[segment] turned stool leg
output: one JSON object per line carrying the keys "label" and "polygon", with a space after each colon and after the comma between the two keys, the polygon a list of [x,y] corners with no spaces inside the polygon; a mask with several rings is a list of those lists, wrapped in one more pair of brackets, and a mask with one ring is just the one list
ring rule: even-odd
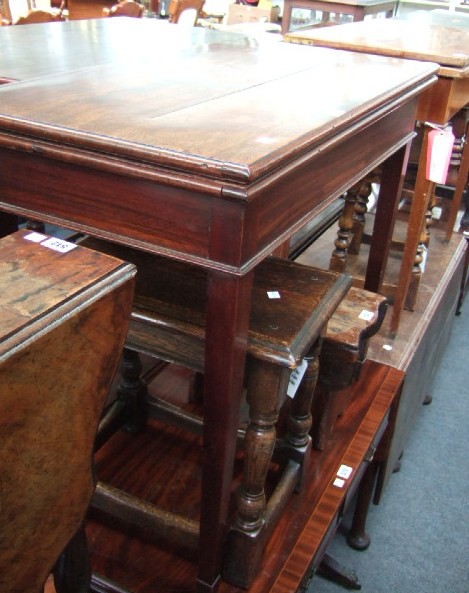
{"label": "turned stool leg", "polygon": [[250,407],[250,419],[245,436],[245,454],[243,480],[238,492],[236,516],[227,538],[223,571],[225,579],[248,589],[259,569],[267,536],[265,482],[276,439],[275,425],[279,415],[279,400],[278,393],[286,393],[289,377],[289,370],[260,360],[248,361],[247,371],[248,383],[247,401]]}
{"label": "turned stool leg", "polygon": [[305,358],[307,364],[307,368],[300,384],[293,398],[289,415],[287,421],[287,431],[285,439],[286,444],[289,449],[289,457],[296,461],[302,465],[301,480],[303,480],[311,450],[311,439],[310,432],[312,425],[312,417],[311,412],[313,396],[315,391],[319,372],[319,356],[322,340],[318,339],[311,349],[309,354]]}
{"label": "turned stool leg", "polygon": [[351,236],[351,231],[353,227],[353,219],[356,201],[356,194],[352,191],[350,191],[345,194],[345,202],[343,211],[338,223],[339,229],[337,233],[337,237],[334,243],[335,247],[331,255],[329,266],[329,269],[338,272],[345,272],[347,252],[349,248]]}
{"label": "turned stool leg", "polygon": [[365,224],[366,220],[365,216],[368,210],[368,201],[372,190],[371,181],[367,179],[365,179],[357,186],[351,190],[355,194],[356,200],[354,211],[352,233],[352,237],[348,249],[349,254],[357,255],[359,254],[364,232]]}
{"label": "turned stool leg", "polygon": [[146,418],[145,403],[145,397],[147,393],[147,387],[141,376],[142,370],[142,366],[139,353],[128,348],[124,348],[121,365],[121,370],[122,380],[118,388],[117,393],[118,398],[124,402],[126,410],[126,419],[124,427],[128,432],[133,433],[140,431],[145,423]]}
{"label": "turned stool leg", "polygon": [[279,377],[282,373],[283,369],[264,362],[257,361],[249,364],[247,400],[250,408],[250,420],[246,430],[245,439],[245,452],[243,480],[238,495],[238,504],[235,524],[241,531],[252,532],[262,527],[266,503],[264,486],[276,439],[275,425],[279,417],[278,402],[278,391]]}
{"label": "turned stool leg", "polygon": [[311,428],[312,421],[311,410],[311,404],[319,373],[319,353],[321,346],[321,340],[317,340],[310,352],[304,359],[307,361],[307,368],[295,395],[293,398],[290,413],[287,422],[287,431],[286,440],[291,447],[301,448],[308,444],[310,440],[309,432]]}

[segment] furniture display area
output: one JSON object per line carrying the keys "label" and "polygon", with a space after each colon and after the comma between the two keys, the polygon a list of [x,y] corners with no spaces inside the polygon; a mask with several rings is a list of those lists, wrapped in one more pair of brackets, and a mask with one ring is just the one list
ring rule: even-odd
{"label": "furniture display area", "polygon": [[[365,21],[340,26],[289,34],[286,39],[296,42],[356,52],[364,52],[381,55],[404,57],[417,60],[435,61],[440,65],[437,84],[422,95],[416,117],[418,121],[444,126],[469,101],[469,56],[468,49],[469,31],[464,27],[443,27],[424,21],[421,26],[421,33],[417,38],[413,33],[416,23],[401,19],[383,19],[373,23]],[[430,126],[425,126],[424,137],[402,259],[402,266],[394,296],[393,319],[390,330],[396,333],[406,300],[410,295],[413,307],[421,274],[416,257],[425,227],[425,215],[428,210],[432,184],[426,179],[427,141]],[[467,146],[462,157],[462,165],[459,173],[461,180],[454,197],[454,207],[447,231],[447,240],[450,236],[467,176]],[[417,274],[411,274],[414,267]]]}
{"label": "furniture display area", "polygon": [[[285,0],[282,19],[282,32],[283,34],[300,29],[307,29],[315,27],[329,26],[348,22],[361,21],[368,17],[374,17],[383,16],[387,18],[392,17],[395,13],[398,4],[393,0],[345,0],[341,1],[327,0]],[[298,10],[302,12],[307,11],[311,13],[309,19],[302,23],[295,24],[295,20],[294,13]]]}
{"label": "furniture display area", "polygon": [[[390,181],[379,200],[385,212],[395,211],[407,145],[411,139],[419,94],[434,82],[435,65],[272,43],[266,53],[244,37],[193,28],[190,34],[142,26],[141,19],[128,19],[129,31],[138,31],[139,41],[129,53],[106,63],[4,86],[1,92],[0,145],[2,168],[0,187],[3,229],[13,227],[12,215],[23,215],[207,268],[208,274],[206,343],[204,377],[204,431],[198,577],[199,591],[215,590],[219,582],[222,544],[225,535],[240,406],[253,269],[256,265],[381,161]],[[372,247],[368,275],[370,283],[378,287],[386,259],[381,238],[391,235],[390,217],[382,216],[378,239]],[[170,60],[153,74],[147,60],[164,49]],[[322,95],[307,96],[302,92],[314,78],[322,87]],[[106,27],[101,23],[100,49],[106,56]],[[355,94],[343,72],[353,75]],[[239,121],[229,116],[234,112],[243,114]]]}
{"label": "furniture display area", "polygon": [[[246,403],[250,416],[240,438],[244,457],[243,477],[236,496],[235,510],[228,534],[225,548],[223,578],[237,586],[248,588],[259,571],[265,544],[292,495],[308,480],[311,451],[311,406],[318,373],[318,357],[321,334],[351,285],[350,277],[297,264],[288,260],[269,257],[257,266],[254,274],[252,304],[250,315],[245,376]],[[205,299],[207,276],[203,269],[86,238],[85,244],[103,252],[123,257],[137,266],[139,273],[131,325],[125,347],[202,373],[204,368]],[[132,523],[138,523],[187,547],[197,544],[197,525],[189,519],[166,513],[163,528],[156,508],[152,508],[144,518],[141,500],[100,484],[93,505],[106,513],[112,504],[114,513]],[[189,414],[158,399],[142,395],[143,413],[200,434],[204,414]],[[272,455],[279,466],[278,482],[268,498],[265,485]],[[291,386],[291,375],[296,372],[305,376],[294,391]],[[121,399],[126,396],[127,383],[120,388]],[[287,419],[279,422],[281,414]],[[288,394],[292,403],[287,406]]]}
{"label": "furniture display area", "polygon": [[[95,486],[92,464],[94,439],[106,397],[119,361],[131,313],[135,269],[132,265],[55,238],[24,230],[0,239],[0,270],[2,281],[0,300],[0,370],[2,421],[0,430],[2,445],[0,455],[2,463],[1,492],[2,537],[0,543],[0,588],[4,593],[40,591],[55,565],[57,584],[68,585],[67,591],[84,591],[90,576],[86,545],[80,533]],[[71,564],[57,562],[63,553],[68,554]]]}

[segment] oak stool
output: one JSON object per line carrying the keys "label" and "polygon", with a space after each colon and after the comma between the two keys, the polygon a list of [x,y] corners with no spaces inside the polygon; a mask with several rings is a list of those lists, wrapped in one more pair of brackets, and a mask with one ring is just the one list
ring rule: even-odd
{"label": "oak stool", "polygon": [[384,296],[358,288],[352,287],[340,304],[329,321],[324,337],[319,358],[320,371],[313,403],[314,410],[313,445],[317,450],[323,450],[332,434],[337,417],[345,413],[350,397],[350,387],[358,378],[361,367],[366,358],[370,338],[378,332],[384,319],[388,302]]}

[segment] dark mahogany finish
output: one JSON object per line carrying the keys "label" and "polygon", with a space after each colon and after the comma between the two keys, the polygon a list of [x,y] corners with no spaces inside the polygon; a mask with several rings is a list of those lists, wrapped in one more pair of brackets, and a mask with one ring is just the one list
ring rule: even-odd
{"label": "dark mahogany finish", "polygon": [[[244,471],[237,495],[236,511],[230,520],[231,526],[225,551],[223,576],[231,583],[248,589],[259,570],[265,543],[294,491],[307,478],[310,456],[311,403],[318,375],[318,359],[321,335],[351,285],[351,277],[302,265],[283,259],[269,257],[255,267],[249,327],[245,379],[249,418],[243,439]],[[134,263],[139,270],[131,325],[127,340],[128,348],[202,372],[204,368],[207,274],[205,269],[88,238],[82,244]],[[160,537],[166,531],[166,537],[188,546],[197,545],[198,524],[149,508],[146,516],[140,500],[101,485],[95,497],[95,506],[145,528]],[[174,409],[151,397],[147,411],[154,417],[200,432],[201,419],[184,416],[179,408]],[[292,372],[299,371],[304,360],[307,365],[305,374],[292,399],[281,441],[277,440],[276,425],[287,398],[287,391]],[[266,493],[265,482],[275,445],[276,455],[283,470],[283,477],[269,497]]]}
{"label": "dark mahogany finish", "polygon": [[[59,555],[82,525],[95,485],[92,469],[93,443],[105,400],[118,363],[130,316],[135,268],[118,260],[78,247],[66,252],[59,252],[28,238],[34,235],[27,231],[21,231],[0,240],[0,274],[2,286],[0,298],[0,400],[2,421],[0,430],[1,490],[0,587],[2,593],[36,593],[41,590]],[[67,551],[73,565],[57,568],[57,577],[62,584],[69,578],[68,592],[78,593],[86,590],[86,546],[79,534]]]}
{"label": "dark mahogany finish", "polygon": [[[435,82],[435,65],[275,43],[263,46],[246,37],[195,28],[184,32],[139,19],[125,19],[136,41],[130,50],[111,57],[109,63],[4,86],[0,91],[0,207],[4,211],[54,223],[208,268],[205,374],[205,423],[199,570],[199,591],[214,591],[219,579],[222,544],[226,530],[231,470],[234,458],[245,358],[253,267],[380,162],[391,178],[400,178],[407,144],[412,136],[419,93]],[[372,248],[370,275],[379,283],[385,262],[379,241]],[[0,76],[6,79],[9,60],[2,66],[4,55],[10,55],[14,40],[11,34],[0,59]],[[101,24],[95,32],[105,55],[110,30]],[[397,195],[389,191],[381,202],[392,212],[397,206]],[[383,220],[380,241],[389,234],[390,217]],[[78,54],[78,44],[74,47],[72,37],[66,51]],[[166,55],[166,60],[155,63],[154,55]],[[15,79],[11,66],[8,76]],[[121,19],[102,19],[110,23]]]}

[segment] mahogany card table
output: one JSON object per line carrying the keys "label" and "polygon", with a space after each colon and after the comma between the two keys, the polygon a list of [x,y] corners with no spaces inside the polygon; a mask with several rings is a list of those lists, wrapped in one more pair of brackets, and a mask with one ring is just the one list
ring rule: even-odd
{"label": "mahogany card table", "polygon": [[[197,588],[201,593],[216,590],[219,580],[242,392],[253,268],[382,161],[385,178],[368,266],[366,288],[377,291],[384,273],[406,155],[413,135],[419,95],[435,82],[436,64],[279,43],[262,46],[247,37],[199,28],[160,27],[157,21],[107,19],[102,22],[79,23],[79,32],[69,23],[63,23],[64,56],[57,58],[64,66],[50,65],[50,75],[45,75],[44,61],[50,60],[39,41],[41,28],[46,39],[61,38],[60,24],[30,26],[38,44],[37,63],[43,75],[0,87],[0,203],[2,232],[10,231],[14,215],[40,220],[203,267],[208,269],[202,485]],[[21,70],[21,56],[32,51],[15,42],[15,31],[0,32],[0,75],[19,80],[10,57],[16,52]],[[112,59],[115,27],[121,27],[121,47]],[[84,48],[85,60],[73,62]],[[94,51],[98,65],[89,65]]]}
{"label": "mahogany card table", "polygon": [[[439,64],[437,84],[421,95],[416,120],[444,125],[469,102],[469,32],[462,19],[458,19],[456,26],[441,26],[436,16],[434,20],[422,19],[418,23],[413,19],[385,19],[357,22],[338,26],[292,33],[285,36],[289,41],[356,52],[363,52],[384,56],[433,61]],[[422,149],[399,279],[394,297],[394,303],[391,327],[393,331],[397,330],[409,287],[425,214],[429,199],[428,182],[425,178],[426,164],[426,150]],[[447,234],[449,239],[453,227],[469,169],[469,148],[463,154],[458,183],[453,201],[454,208],[451,214]],[[429,129],[426,125],[423,146],[425,147]],[[449,24],[450,15],[444,20]]]}

